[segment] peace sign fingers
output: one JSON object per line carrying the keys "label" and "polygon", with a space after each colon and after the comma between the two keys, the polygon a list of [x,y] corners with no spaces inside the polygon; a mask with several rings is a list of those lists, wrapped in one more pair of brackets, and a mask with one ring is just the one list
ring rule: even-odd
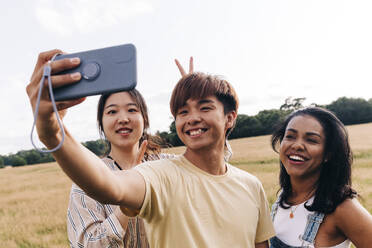
{"label": "peace sign fingers", "polygon": [[194,71],[193,57],[190,57],[189,62],[189,71],[187,74],[183,67],[177,59],[175,59],[175,62],[177,66],[182,77],[183,77],[189,74],[192,74]]}

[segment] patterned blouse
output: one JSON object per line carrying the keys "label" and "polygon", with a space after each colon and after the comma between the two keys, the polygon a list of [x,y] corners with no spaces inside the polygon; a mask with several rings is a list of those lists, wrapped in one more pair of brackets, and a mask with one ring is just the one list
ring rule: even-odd
{"label": "patterned blouse", "polygon": [[[68,209],[67,214],[67,229],[69,242],[71,248],[79,248],[88,247],[95,248],[114,247],[137,248],[147,248],[149,247],[144,226],[143,220],[137,217],[129,218],[127,229],[123,229],[114,213],[118,206],[105,204],[102,204],[90,197],[81,189],[77,185],[73,184],[71,189]],[[102,159],[109,168],[113,170],[121,170],[120,166],[110,157],[106,157]],[[149,157],[149,160],[154,160],[173,157],[173,154],[159,154],[161,155]]]}

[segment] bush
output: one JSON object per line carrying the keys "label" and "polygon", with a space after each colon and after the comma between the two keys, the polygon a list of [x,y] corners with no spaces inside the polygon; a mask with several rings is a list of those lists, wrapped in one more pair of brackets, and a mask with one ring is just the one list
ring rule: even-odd
{"label": "bush", "polygon": [[25,159],[18,155],[11,155],[10,158],[10,165],[15,166],[22,166],[27,164],[27,163],[26,159]]}

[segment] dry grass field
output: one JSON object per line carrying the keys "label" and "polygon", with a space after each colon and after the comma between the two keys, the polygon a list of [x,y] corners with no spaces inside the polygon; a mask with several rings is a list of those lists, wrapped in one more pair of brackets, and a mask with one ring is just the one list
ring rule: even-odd
{"label": "dry grass field", "polygon": [[[10,169],[0,169],[0,247],[14,248],[68,247],[65,223],[68,199],[71,182],[63,173],[55,163],[51,163]],[[241,139],[231,141],[234,153],[231,163],[255,175],[262,181],[270,203],[274,201],[278,187],[278,159],[276,154],[271,150],[269,142],[270,136],[257,137]],[[353,179],[353,184],[363,198],[362,203],[372,214],[372,124],[362,124],[348,127],[352,147],[354,152]],[[172,148],[169,152],[181,153],[184,148]]]}

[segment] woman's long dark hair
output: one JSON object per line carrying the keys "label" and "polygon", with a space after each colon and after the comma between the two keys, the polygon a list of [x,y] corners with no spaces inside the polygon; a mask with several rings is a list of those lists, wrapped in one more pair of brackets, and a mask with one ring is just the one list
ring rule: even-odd
{"label": "woman's long dark hair", "polygon": [[[144,121],[144,128],[142,136],[139,142],[139,147],[145,139],[148,141],[146,152],[145,150],[144,160],[147,160],[151,154],[156,155],[160,154],[160,146],[157,144],[161,141],[155,136],[153,136],[148,133],[149,124],[149,120],[147,106],[143,97],[135,88],[127,92],[131,97],[133,101],[137,104]],[[98,103],[97,114],[97,123],[100,135],[106,142],[107,146],[106,150],[105,155],[109,154],[111,150],[111,143],[106,139],[104,131],[102,122],[105,103],[111,94],[103,94],[100,98]]]}
{"label": "woman's long dark hair", "polygon": [[[326,142],[325,143],[324,156],[325,160],[321,166],[319,179],[316,185],[314,185],[315,191],[315,195],[313,203],[309,206],[304,206],[310,211],[314,211],[328,214],[333,212],[345,199],[354,197],[358,194],[351,186],[351,166],[353,158],[349,143],[347,131],[341,121],[332,113],[325,109],[317,107],[310,107],[298,110],[292,113],[281,123],[277,127],[273,133],[271,139],[272,148],[277,152],[277,147],[282,141],[288,124],[294,117],[301,116],[310,116],[314,118],[320,123],[323,128]],[[292,195],[292,188],[289,175],[287,173],[281,161],[280,162],[280,173],[279,178],[282,191],[279,203],[282,208],[289,208],[290,204],[288,200]]]}

